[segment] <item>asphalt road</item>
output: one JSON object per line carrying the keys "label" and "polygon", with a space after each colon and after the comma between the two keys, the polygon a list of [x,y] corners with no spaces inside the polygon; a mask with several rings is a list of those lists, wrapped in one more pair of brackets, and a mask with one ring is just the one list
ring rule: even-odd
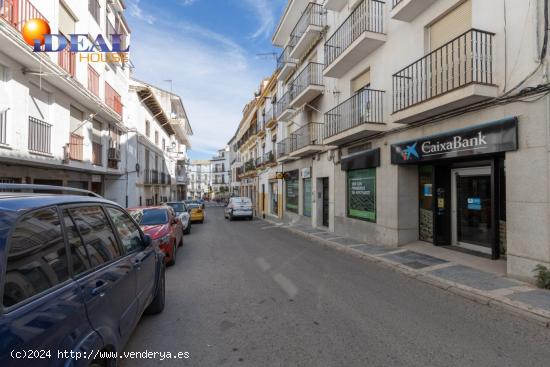
{"label": "asphalt road", "polygon": [[127,346],[126,351],[190,352],[188,360],[132,360],[123,362],[122,366],[316,366],[514,366],[550,366],[550,330],[532,322],[497,309],[481,305],[415,280],[373,263],[338,252],[278,228],[268,228],[266,223],[260,220],[231,222],[224,220],[222,208],[207,208],[207,219],[204,224],[193,224],[191,235],[185,237],[185,244],[178,252],[176,265],[167,270],[166,309],[161,315],[144,317]]}

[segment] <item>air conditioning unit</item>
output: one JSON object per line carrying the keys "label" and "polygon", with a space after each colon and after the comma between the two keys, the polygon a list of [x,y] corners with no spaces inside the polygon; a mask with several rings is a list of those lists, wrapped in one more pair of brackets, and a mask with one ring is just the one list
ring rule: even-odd
{"label": "air conditioning unit", "polygon": [[117,148],[109,148],[108,153],[108,158],[109,160],[120,161],[120,150]]}

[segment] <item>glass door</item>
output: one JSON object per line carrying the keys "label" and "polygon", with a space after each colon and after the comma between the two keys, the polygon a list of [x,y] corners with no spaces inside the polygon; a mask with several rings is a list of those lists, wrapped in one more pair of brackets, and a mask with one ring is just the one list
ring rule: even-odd
{"label": "glass door", "polygon": [[304,186],[303,195],[303,215],[307,217],[311,217],[312,205],[312,182],[310,178],[306,178],[308,179],[303,179],[303,188]]}
{"label": "glass door", "polygon": [[492,235],[493,225],[492,221],[491,176],[491,167],[479,167],[477,168],[471,168],[457,169],[452,171],[452,181],[453,198],[452,207],[453,223],[453,245],[488,254],[492,254]]}

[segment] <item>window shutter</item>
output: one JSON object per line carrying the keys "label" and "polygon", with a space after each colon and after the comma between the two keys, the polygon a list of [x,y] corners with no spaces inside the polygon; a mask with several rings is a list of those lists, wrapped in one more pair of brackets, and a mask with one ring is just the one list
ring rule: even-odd
{"label": "window shutter", "polygon": [[75,33],[75,25],[76,21],[75,20],[64,5],[60,3],[59,20],[59,31],[63,34],[68,37],[69,34],[71,34]]}
{"label": "window shutter", "polygon": [[460,35],[472,28],[472,7],[471,0],[467,0],[430,26],[430,50],[434,50],[445,44]]}
{"label": "window shutter", "polygon": [[365,87],[370,85],[370,69],[368,69],[358,76],[351,81],[351,85],[352,93],[354,94]]}
{"label": "window shutter", "polygon": [[40,120],[47,122],[48,119],[49,101],[50,100],[49,93],[34,86],[35,85],[30,85],[29,90],[29,115]]}
{"label": "window shutter", "polygon": [[93,126],[92,141],[96,143],[101,144],[102,124],[102,123],[96,120],[93,121]]}

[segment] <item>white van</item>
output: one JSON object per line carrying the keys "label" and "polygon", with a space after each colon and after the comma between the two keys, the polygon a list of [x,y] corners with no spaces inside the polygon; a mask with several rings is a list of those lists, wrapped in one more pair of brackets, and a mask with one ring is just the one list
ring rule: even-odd
{"label": "white van", "polygon": [[247,218],[252,221],[253,217],[253,213],[252,202],[250,198],[246,197],[231,197],[229,202],[225,209],[224,215],[226,219],[233,220],[233,218],[243,217]]}

